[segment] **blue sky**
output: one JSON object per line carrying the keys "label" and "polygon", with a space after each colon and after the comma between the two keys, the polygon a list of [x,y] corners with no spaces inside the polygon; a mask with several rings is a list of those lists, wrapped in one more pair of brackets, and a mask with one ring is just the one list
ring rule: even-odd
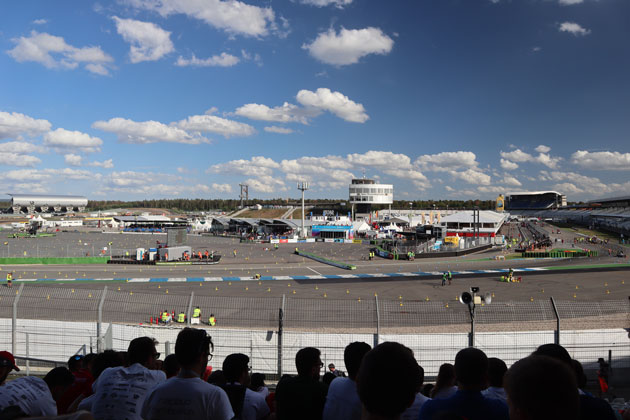
{"label": "blue sky", "polygon": [[312,197],[345,198],[350,179],[364,175],[395,186],[395,199],[444,199],[494,198],[499,193],[553,189],[565,193],[570,201],[624,195],[630,191],[630,3],[626,0],[303,0],[257,1],[188,0],[42,1],[1,2],[0,7],[0,184],[3,192],[22,193],[83,194],[92,199],[195,198],[227,198],[239,195],[239,183],[248,183],[251,198],[298,197],[297,180],[310,181]]}

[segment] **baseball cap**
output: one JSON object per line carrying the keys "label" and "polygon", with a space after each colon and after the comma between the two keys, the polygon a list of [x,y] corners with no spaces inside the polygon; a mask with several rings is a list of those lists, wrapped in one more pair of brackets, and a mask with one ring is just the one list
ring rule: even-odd
{"label": "baseball cap", "polygon": [[14,356],[9,352],[7,351],[0,351],[0,367],[6,367],[10,366],[14,370],[18,371],[20,370],[17,366],[15,362]]}

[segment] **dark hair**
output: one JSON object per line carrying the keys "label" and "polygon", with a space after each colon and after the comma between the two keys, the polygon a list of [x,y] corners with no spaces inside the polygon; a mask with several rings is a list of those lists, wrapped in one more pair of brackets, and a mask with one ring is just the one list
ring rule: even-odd
{"label": "dark hair", "polygon": [[103,353],[97,354],[92,365],[91,373],[95,381],[106,368],[114,367],[123,366],[125,361],[124,355],[120,353],[113,350],[105,350]]}
{"label": "dark hair", "polygon": [[154,338],[148,337],[140,337],[133,340],[129,344],[127,352],[128,356],[128,361],[129,365],[134,365],[132,364],[138,363],[142,364],[146,363],[149,358],[153,357],[156,350],[156,345],[159,343]]}
{"label": "dark hair", "polygon": [[207,380],[207,382],[214,385],[221,386],[225,384],[226,382],[225,376],[222,370],[215,370],[217,371],[212,371]]}
{"label": "dark hair", "polygon": [[488,358],[488,382],[490,386],[497,387],[503,387],[503,382],[504,376],[507,370],[507,366],[503,360],[496,358]]}
{"label": "dark hair", "polygon": [[83,356],[78,354],[71,356],[68,360],[67,365],[68,363],[68,369],[72,372],[79,370],[82,366],[82,362]]}
{"label": "dark hair", "polygon": [[547,356],[533,355],[516,362],[507,372],[505,379],[505,386],[511,408],[515,409],[524,414],[526,419],[545,420],[578,419],[580,402],[574,374],[567,365],[559,360]]}
{"label": "dark hair", "polygon": [[584,372],[584,370],[582,364],[578,361],[574,359],[572,359],[572,366],[574,373],[576,377],[578,388],[582,389],[586,388],[587,382],[587,378]]}
{"label": "dark hair", "polygon": [[309,376],[311,369],[319,363],[320,363],[320,355],[321,353],[319,349],[312,347],[306,347],[299,350],[296,355],[295,360],[297,371],[299,376]]}
{"label": "dark hair", "polygon": [[455,384],[455,369],[453,365],[449,363],[445,363],[440,366],[437,377],[435,386],[431,389],[431,393],[430,397],[433,398],[442,390],[451,387]]}
{"label": "dark hair", "polygon": [[323,376],[322,378],[322,382],[327,385],[331,385],[329,384],[337,377],[331,372],[326,372]]}
{"label": "dark hair", "polygon": [[265,374],[261,373],[254,373],[251,375],[250,388],[251,390],[257,391],[260,387],[264,387],[265,385]]}
{"label": "dark hair", "polygon": [[551,343],[539,346],[536,351],[533,352],[532,355],[543,356],[547,356],[559,360],[567,365],[567,366],[571,367],[571,361],[572,359],[567,350],[562,346],[557,344]]}
{"label": "dark hair", "polygon": [[432,391],[434,387],[434,384],[430,383],[428,383],[423,385],[421,392],[424,396],[429,397],[431,396]]}
{"label": "dark hair", "polygon": [[82,368],[86,369],[90,369],[90,363],[94,363],[93,362],[97,355],[96,353],[89,353],[83,357],[82,362]]}
{"label": "dark hair", "polygon": [[227,356],[224,360],[222,367],[225,378],[227,382],[234,382],[238,381],[241,376],[244,372],[248,371],[249,358],[247,355],[240,353],[234,353]]}
{"label": "dark hair", "polygon": [[386,417],[393,417],[398,416],[403,412],[413,403],[419,382],[419,372],[418,365],[411,350],[401,344],[393,342],[385,342],[377,346],[365,355],[357,375],[357,391],[363,406],[368,412]]}
{"label": "dark hair", "polygon": [[44,380],[50,389],[56,386],[69,386],[74,382],[75,378],[73,374],[65,367],[56,367],[49,371],[44,378]]}
{"label": "dark hair", "polygon": [[179,363],[183,368],[192,365],[203,354],[211,355],[211,353],[214,349],[211,337],[207,333],[205,329],[185,328],[178,334],[175,346],[175,354]]}
{"label": "dark hair", "polygon": [[371,350],[371,346],[364,342],[354,342],[346,346],[344,352],[344,362],[350,378],[354,380],[355,379],[361,364],[361,362],[366,353]]}
{"label": "dark hair", "polygon": [[179,363],[175,354],[169,354],[164,360],[162,365],[162,369],[165,373],[168,379],[175,376],[179,373],[181,367]]}
{"label": "dark hair", "polygon": [[484,352],[476,348],[471,347],[460,350],[457,354],[455,360],[455,375],[458,382],[464,386],[482,386],[487,378],[488,370],[488,359]]}
{"label": "dark hair", "polygon": [[420,392],[422,388],[424,381],[424,377],[425,373],[423,368],[418,363],[418,377],[417,392]]}

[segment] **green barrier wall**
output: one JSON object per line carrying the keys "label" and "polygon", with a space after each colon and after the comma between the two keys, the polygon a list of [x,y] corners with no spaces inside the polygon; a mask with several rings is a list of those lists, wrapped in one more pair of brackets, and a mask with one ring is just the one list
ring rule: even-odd
{"label": "green barrier wall", "polygon": [[79,258],[0,258],[0,265],[29,264],[100,264],[106,264],[110,257],[81,257]]}

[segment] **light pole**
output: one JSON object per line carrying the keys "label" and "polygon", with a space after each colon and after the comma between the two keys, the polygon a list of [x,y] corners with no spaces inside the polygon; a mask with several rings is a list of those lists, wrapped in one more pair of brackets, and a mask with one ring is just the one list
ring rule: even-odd
{"label": "light pole", "polygon": [[301,201],[302,208],[302,212],[301,231],[302,237],[305,238],[306,236],[304,224],[305,213],[304,206],[304,192],[309,189],[308,188],[308,182],[302,181],[297,183],[297,187],[302,193],[302,203]]}
{"label": "light pole", "polygon": [[490,304],[492,300],[492,296],[488,293],[484,295],[478,295],[479,291],[479,287],[471,287],[469,292],[464,292],[461,294],[459,299],[461,303],[468,306],[471,323],[471,327],[469,337],[469,347],[474,347],[475,340],[474,336],[475,330],[474,331],[475,323],[475,310],[477,304]]}

